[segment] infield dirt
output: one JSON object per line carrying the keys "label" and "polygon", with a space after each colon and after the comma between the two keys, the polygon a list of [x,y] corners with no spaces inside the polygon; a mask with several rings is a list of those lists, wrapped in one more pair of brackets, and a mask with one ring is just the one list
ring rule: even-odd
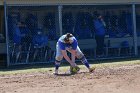
{"label": "infield dirt", "polygon": [[88,73],[86,69],[82,69],[79,73],[74,75],[64,74],[63,70],[59,76],[52,75],[52,71],[42,72],[37,72],[17,74],[4,75],[0,75],[0,93],[140,93],[140,65],[126,65],[124,66],[113,67],[101,68],[96,68],[95,72],[93,73]]}

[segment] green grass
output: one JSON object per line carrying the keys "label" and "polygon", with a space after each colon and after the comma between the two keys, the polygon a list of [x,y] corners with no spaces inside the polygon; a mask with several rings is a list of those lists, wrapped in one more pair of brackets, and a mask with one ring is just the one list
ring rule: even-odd
{"label": "green grass", "polygon": [[[50,68],[30,68],[28,69],[15,70],[10,70],[0,71],[0,75],[13,74],[17,74],[26,73],[30,73],[41,72],[45,72],[50,70]],[[52,68],[51,67],[51,69],[52,69]]]}
{"label": "green grass", "polygon": [[[41,67],[37,66],[39,67],[35,66],[36,67],[32,66],[30,67],[28,67],[20,69],[6,69],[0,70],[0,75],[4,75],[15,74],[30,73],[41,72],[53,72],[54,71],[54,67],[50,66],[52,67]],[[109,67],[113,67],[125,65],[138,65],[139,64],[140,66],[140,60],[139,59],[135,60],[128,60],[124,61],[126,60],[116,61],[112,61],[110,60],[108,61],[112,63],[107,63],[103,61],[99,61],[101,62],[95,64],[91,64],[92,67],[100,68]],[[62,64],[64,66],[61,66],[60,70],[61,70],[65,71],[69,69],[69,66],[66,66]],[[85,66],[80,64],[79,66],[81,69],[85,69]]]}
{"label": "green grass", "polygon": [[120,61],[109,63],[104,63],[94,64],[93,66],[98,68],[109,67],[113,67],[125,65],[140,65],[140,60],[131,60],[127,61]]}

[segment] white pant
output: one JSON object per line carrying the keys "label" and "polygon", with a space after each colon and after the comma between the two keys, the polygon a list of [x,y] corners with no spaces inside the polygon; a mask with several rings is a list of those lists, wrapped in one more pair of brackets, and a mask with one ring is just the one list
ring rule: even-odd
{"label": "white pant", "polygon": [[[56,49],[56,55],[55,59],[59,61],[61,61],[63,58],[62,52],[59,45],[58,44],[57,42]],[[84,55],[81,51],[79,47],[80,46],[77,46],[76,53],[76,57],[79,59]],[[66,48],[67,51],[71,52],[71,48]]]}

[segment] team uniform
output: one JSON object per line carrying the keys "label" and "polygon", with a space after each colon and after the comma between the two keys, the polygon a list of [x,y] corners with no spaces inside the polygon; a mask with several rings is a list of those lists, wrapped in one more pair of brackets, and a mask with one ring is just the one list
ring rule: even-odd
{"label": "team uniform", "polygon": [[65,35],[64,35],[60,37],[56,45],[56,54],[55,61],[56,59],[55,64],[56,69],[58,69],[60,65],[62,58],[63,60],[63,55],[61,50],[66,50],[70,52],[72,51],[70,50],[75,50],[76,52],[76,57],[81,60],[81,61],[88,69],[93,71],[92,68],[91,70],[88,62],[84,55],[81,51],[78,45],[77,39],[73,36],[74,37],[70,37],[70,41],[71,39],[72,43],[65,43],[64,38],[67,36]]}
{"label": "team uniform", "polygon": [[83,55],[83,54],[80,49],[78,45],[78,43],[75,37],[71,37],[71,40],[74,41],[70,44],[65,43],[64,40],[64,39],[66,35],[64,35],[60,37],[57,43],[56,48],[56,60],[61,61],[63,57],[61,50],[66,50],[70,52],[71,49],[76,50],[76,57],[84,56]]}

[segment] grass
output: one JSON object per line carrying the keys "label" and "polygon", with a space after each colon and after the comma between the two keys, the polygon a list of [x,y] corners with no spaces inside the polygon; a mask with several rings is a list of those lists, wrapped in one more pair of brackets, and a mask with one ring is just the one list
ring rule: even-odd
{"label": "grass", "polygon": [[108,67],[113,67],[120,66],[124,65],[122,66],[127,65],[140,65],[140,60],[131,60],[129,61],[122,61],[109,63],[104,63],[94,64],[95,67],[99,68]]}
{"label": "grass", "polygon": [[[50,72],[54,71],[54,67],[50,66],[51,67],[45,66],[33,66],[29,67],[19,68],[21,69],[17,68],[19,69],[16,68],[16,69],[11,68],[13,69],[4,69],[0,70],[0,75],[4,75],[17,74],[28,73],[43,72]],[[125,65],[140,65],[140,60],[138,59],[134,59],[136,60],[125,60],[113,61],[115,60],[112,61],[110,60],[106,62],[107,61],[101,61],[95,64],[91,64],[92,67],[100,68],[109,67],[113,67]],[[60,70],[61,70],[65,71],[69,69],[69,66],[67,65],[61,64],[64,66],[61,66]],[[85,66],[80,64],[79,63],[79,67],[82,69],[85,69]]]}

